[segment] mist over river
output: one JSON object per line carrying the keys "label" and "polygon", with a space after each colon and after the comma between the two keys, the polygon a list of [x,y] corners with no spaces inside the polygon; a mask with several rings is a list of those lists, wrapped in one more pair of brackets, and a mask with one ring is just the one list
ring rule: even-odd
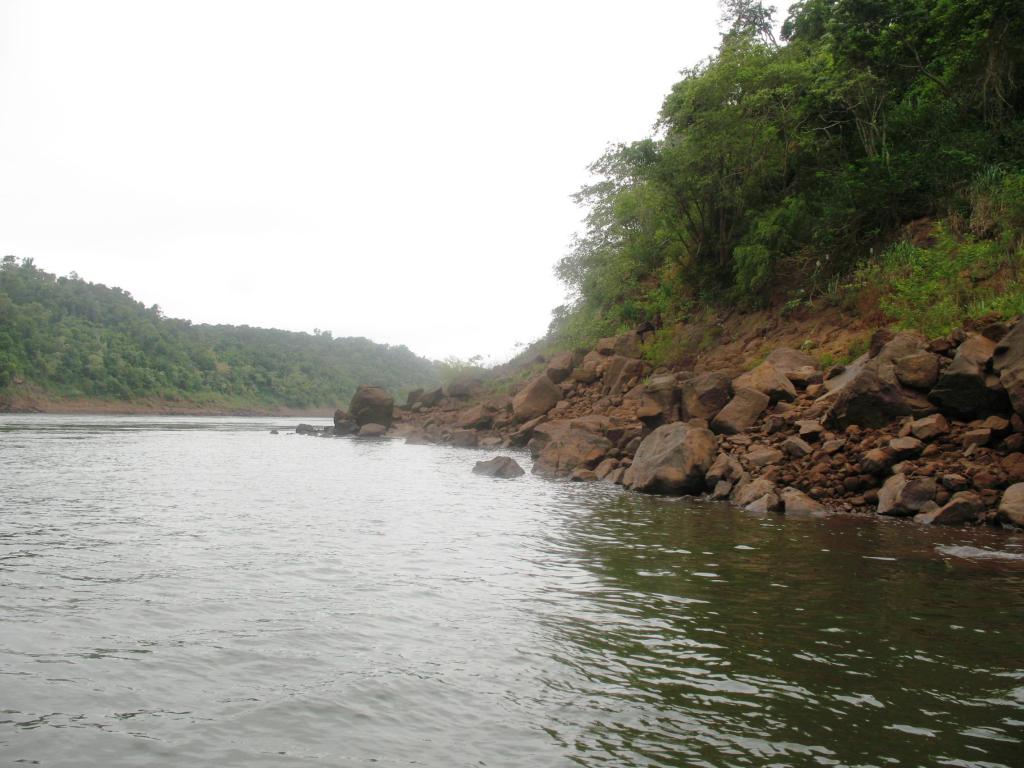
{"label": "mist over river", "polygon": [[51,766],[1000,766],[1024,766],[1024,535],[992,530],[929,529],[906,523],[850,518],[811,521],[758,518],[719,504],[640,496],[611,485],[476,477],[472,464],[495,453],[388,441],[296,438],[288,419],[2,415],[0,430],[0,762]]}

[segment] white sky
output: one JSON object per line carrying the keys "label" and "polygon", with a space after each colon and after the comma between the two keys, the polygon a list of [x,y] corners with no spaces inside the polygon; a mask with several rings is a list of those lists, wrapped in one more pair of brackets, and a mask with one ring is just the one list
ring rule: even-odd
{"label": "white sky", "polygon": [[718,43],[717,0],[674,1],[364,2],[169,0],[0,0],[0,253],[33,258],[42,269],[121,287],[148,305],[158,303],[167,315],[194,320],[311,331],[315,328],[406,346],[427,357],[508,357],[515,345],[541,336],[565,292],[552,273],[584,215],[568,197],[587,181],[586,167],[612,142],[644,138],[679,70],[708,56]]}

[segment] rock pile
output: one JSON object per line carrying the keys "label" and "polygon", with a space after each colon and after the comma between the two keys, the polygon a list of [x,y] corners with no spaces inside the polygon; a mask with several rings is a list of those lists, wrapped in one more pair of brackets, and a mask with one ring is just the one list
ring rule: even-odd
{"label": "rock pile", "polygon": [[654,371],[642,358],[642,330],[600,340],[592,351],[555,354],[542,370],[506,395],[486,396],[483,382],[464,382],[433,393],[412,392],[404,408],[397,410],[373,388],[360,388],[347,414],[336,413],[335,434],[345,434],[368,423],[397,424],[391,433],[406,436],[408,441],[474,447],[529,447],[536,473],[580,481],[605,480],[647,493],[706,494],[755,512],[815,516],[841,511],[910,518],[926,524],[1003,523],[1024,527],[1024,323],[991,325],[976,333],[959,331],[946,338],[929,340],[916,333],[876,332],[868,352],[850,364],[823,371],[814,358],[798,350],[778,348],[754,368],[733,377],[724,372]]}

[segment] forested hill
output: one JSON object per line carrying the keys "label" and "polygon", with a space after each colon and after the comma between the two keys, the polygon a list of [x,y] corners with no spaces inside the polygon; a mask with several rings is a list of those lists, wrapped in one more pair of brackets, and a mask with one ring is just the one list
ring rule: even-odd
{"label": "forested hill", "polygon": [[[576,200],[588,210],[586,228],[557,269],[574,300],[557,311],[551,335],[570,347],[645,321],[665,329],[693,312],[808,305],[817,301],[848,302],[851,309],[869,304],[897,322],[941,333],[974,314],[1020,312],[1024,307],[1024,291],[1019,280],[1024,213],[1024,4],[1018,0],[802,0],[782,12],[755,0],[723,0],[724,34],[715,55],[684,73],[665,98],[653,136],[613,147],[592,166],[597,181],[580,191]],[[915,237],[906,237],[905,226],[924,220]]]}
{"label": "forested hill", "polygon": [[363,338],[332,338],[329,333],[311,334],[248,327],[193,325],[189,321],[165,318],[156,306],[147,308],[122,289],[87,282],[74,275],[61,278],[36,268],[30,259],[19,261],[8,255],[0,267],[0,403],[10,400],[13,392],[33,391],[54,398],[129,401],[147,399],[230,409],[328,408],[346,404],[359,383],[377,383],[396,393],[410,388],[438,386],[438,375],[433,364],[402,346],[380,345]]}

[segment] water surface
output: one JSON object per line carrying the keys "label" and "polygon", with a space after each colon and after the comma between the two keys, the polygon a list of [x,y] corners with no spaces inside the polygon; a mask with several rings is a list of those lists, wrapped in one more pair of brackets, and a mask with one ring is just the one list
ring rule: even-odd
{"label": "water surface", "polygon": [[922,529],[905,524],[844,519],[805,521],[751,517],[725,506],[639,496],[610,486],[545,481],[529,475],[509,482],[473,476],[469,468],[487,452],[285,434],[289,420],[113,417],[1,416],[0,426],[0,760],[49,766],[215,765],[220,766],[1019,766],[1024,764],[1024,536],[1005,532]]}

